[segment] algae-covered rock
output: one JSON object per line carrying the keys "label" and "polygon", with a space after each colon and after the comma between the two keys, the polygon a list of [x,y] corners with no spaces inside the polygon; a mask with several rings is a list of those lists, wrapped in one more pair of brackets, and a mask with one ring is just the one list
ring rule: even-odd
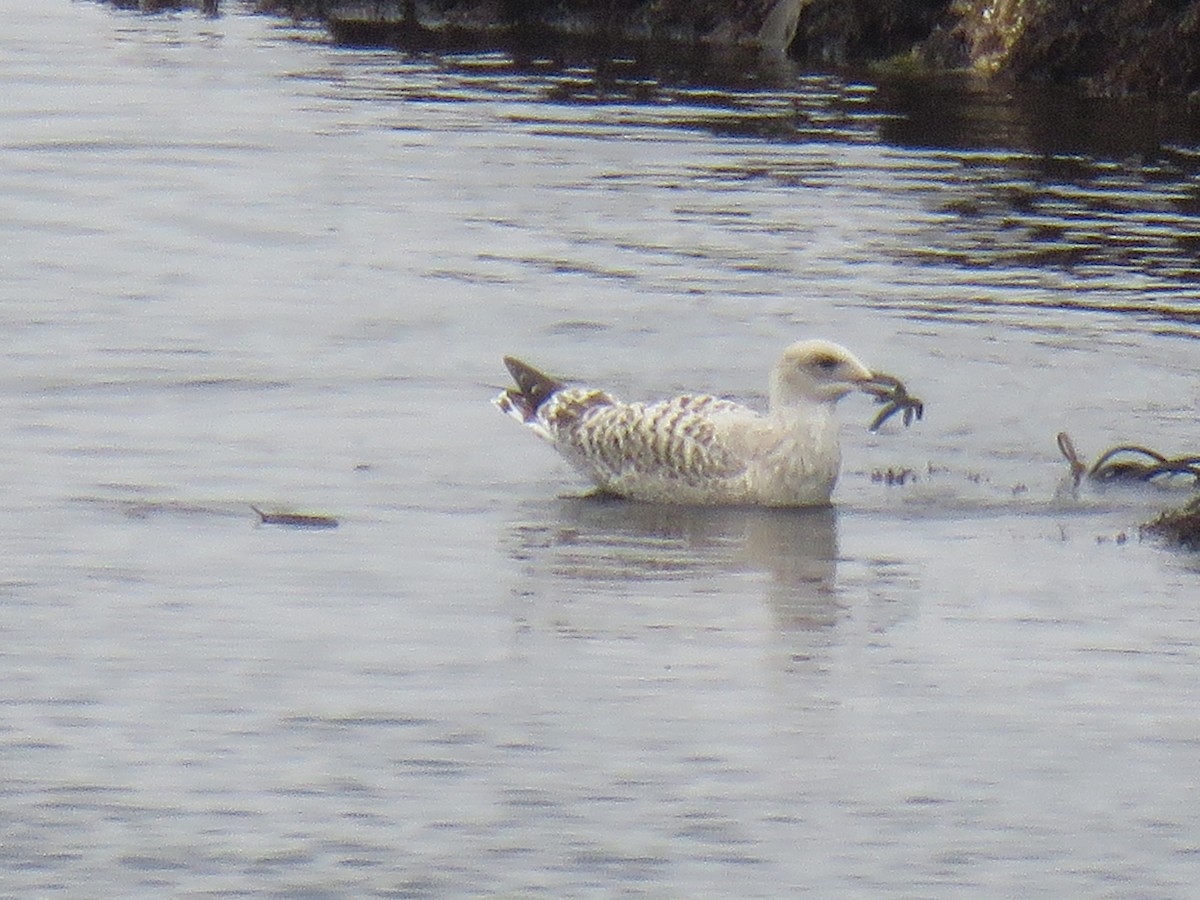
{"label": "algae-covered rock", "polygon": [[388,35],[425,34],[448,28],[493,32],[502,28],[519,35],[531,29],[558,35],[593,35],[657,43],[749,46],[819,64],[846,64],[906,61],[933,69],[965,69],[992,77],[1079,86],[1096,95],[1162,96],[1190,94],[1200,99],[1200,0],[259,0],[259,8],[361,26],[357,33],[370,34],[368,26],[402,23],[404,27]]}
{"label": "algae-covered rock", "polygon": [[1163,512],[1155,519],[1141,527],[1143,533],[1160,537],[1171,543],[1193,550],[1200,550],[1200,497],[1197,497],[1181,508]]}
{"label": "algae-covered rock", "polygon": [[791,47],[792,54],[798,58],[815,62],[840,65],[881,60],[899,56],[910,56],[942,20],[950,0],[808,0],[800,14],[796,35]]}
{"label": "algae-covered rock", "polygon": [[939,24],[922,43],[919,52],[930,63],[941,68],[966,67],[1023,81],[1078,85],[1095,94],[1161,96],[1200,92],[1200,0],[953,0]]}
{"label": "algae-covered rock", "polygon": [[665,44],[701,42],[711,44],[749,45],[783,54],[791,45],[800,11],[808,0],[366,0],[258,0],[258,10],[284,13],[301,18],[316,18],[337,23],[353,23],[356,35],[371,34],[370,26],[377,26],[378,34],[393,37],[402,32],[387,27],[403,24],[412,33],[450,29],[489,32],[511,28],[547,30],[566,36],[604,35],[627,40],[659,40]]}

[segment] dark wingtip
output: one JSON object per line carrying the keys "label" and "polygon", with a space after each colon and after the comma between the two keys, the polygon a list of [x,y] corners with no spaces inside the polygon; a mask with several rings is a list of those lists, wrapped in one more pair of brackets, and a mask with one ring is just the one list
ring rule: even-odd
{"label": "dark wingtip", "polygon": [[562,383],[513,357],[506,356],[503,361],[517,385],[523,397],[528,403],[531,409],[535,410],[554,393],[564,387]]}

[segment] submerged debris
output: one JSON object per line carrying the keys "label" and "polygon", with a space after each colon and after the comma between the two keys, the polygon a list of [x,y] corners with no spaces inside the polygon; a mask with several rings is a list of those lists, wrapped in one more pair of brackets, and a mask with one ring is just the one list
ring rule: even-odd
{"label": "submerged debris", "polygon": [[898,379],[890,375],[879,373],[872,378],[875,383],[868,390],[875,398],[877,403],[885,405],[869,426],[869,431],[875,432],[890,418],[897,413],[903,411],[903,424],[908,427],[914,419],[919,420],[923,418],[924,405],[921,400],[909,394],[904,384]]}
{"label": "submerged debris", "polygon": [[890,467],[885,470],[874,470],[870,476],[872,483],[881,483],[891,486],[902,486],[909,482],[916,482],[918,479],[915,471],[908,467],[896,469]]}
{"label": "submerged debris", "polygon": [[339,523],[337,519],[331,516],[281,512],[271,512],[265,511],[251,504],[251,509],[259,516],[260,524],[278,525],[302,528],[323,529],[338,527]]}
{"label": "submerged debris", "polygon": [[1134,445],[1123,445],[1112,448],[1102,454],[1090,468],[1080,458],[1069,435],[1061,431],[1057,436],[1058,447],[1070,466],[1073,480],[1076,488],[1085,476],[1091,480],[1107,483],[1117,481],[1149,482],[1157,478],[1183,475],[1192,478],[1194,486],[1200,487],[1200,456],[1168,457],[1151,449]]}

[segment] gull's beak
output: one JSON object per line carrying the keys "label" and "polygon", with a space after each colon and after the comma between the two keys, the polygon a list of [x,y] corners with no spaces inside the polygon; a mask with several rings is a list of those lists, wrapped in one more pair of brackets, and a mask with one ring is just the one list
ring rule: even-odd
{"label": "gull's beak", "polygon": [[896,395],[898,391],[904,391],[904,386],[902,382],[893,376],[881,373],[873,373],[866,370],[865,375],[854,382],[855,388],[878,399],[890,398]]}

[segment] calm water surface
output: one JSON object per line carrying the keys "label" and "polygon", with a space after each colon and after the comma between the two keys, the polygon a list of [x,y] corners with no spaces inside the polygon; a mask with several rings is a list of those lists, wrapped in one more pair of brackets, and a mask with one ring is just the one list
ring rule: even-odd
{"label": "calm water surface", "polygon": [[[949,88],[795,74],[725,85],[658,78],[635,66],[512,65],[503,54],[436,57],[330,47],[321,32],[243,14],[142,16],[84,2],[2,3],[0,126],[0,449],[6,489],[0,495],[0,893],[10,897],[559,897],[1190,897],[1200,887],[1200,563],[1135,535],[1138,524],[1189,490],[1066,492],[1053,435],[1067,429],[1086,456],[1128,440],[1179,453],[1198,448],[1200,137],[1188,117]],[[488,406],[507,352],[636,397],[703,388],[762,403],[766,370],[783,345],[809,334],[838,339],[927,399],[926,421],[869,435],[866,400],[843,403],[845,468],[833,511],[689,513],[587,499],[566,466]],[[336,531],[259,527],[248,504],[339,516]]]}

